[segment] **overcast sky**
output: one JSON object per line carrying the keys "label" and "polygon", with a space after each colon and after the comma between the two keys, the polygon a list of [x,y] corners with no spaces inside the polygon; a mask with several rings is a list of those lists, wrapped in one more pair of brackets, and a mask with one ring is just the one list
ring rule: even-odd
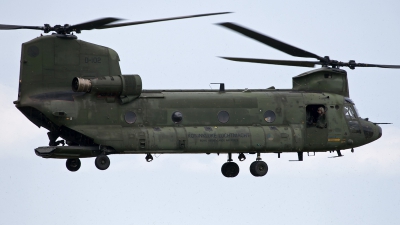
{"label": "overcast sky", "polygon": [[[265,154],[261,157],[269,164],[269,173],[263,178],[254,178],[248,168],[256,155],[248,155],[246,161],[238,163],[241,170],[235,179],[224,178],[220,171],[221,166],[226,160],[226,155],[160,155],[150,163],[145,162],[144,155],[111,155],[111,167],[105,171],[96,170],[93,158],[83,159],[81,169],[74,174],[65,169],[65,160],[43,159],[34,155],[34,148],[48,144],[47,131],[34,126],[11,103],[17,98],[20,52],[21,44],[40,35],[39,30],[0,31],[1,48],[0,57],[2,73],[0,84],[0,102],[2,109],[0,120],[1,133],[0,150],[0,224],[211,224],[397,224],[400,219],[400,125],[398,99],[398,89],[400,70],[369,68],[348,69],[350,96],[355,102],[362,117],[367,117],[374,122],[392,122],[394,125],[383,125],[383,137],[374,143],[355,149],[355,154],[343,150],[344,157],[332,159],[330,153],[318,153],[313,157],[305,157],[305,162],[289,162],[297,154],[283,154],[279,160],[276,154]],[[209,83],[224,82],[227,88],[291,88],[291,78],[309,69],[235,62],[217,58],[223,56],[297,60],[292,57],[215,24],[222,22],[234,22],[319,55],[342,61],[355,60],[363,63],[400,64],[400,25],[399,1],[323,1],[319,0],[301,1],[148,1],[42,1],[38,2],[15,0],[2,4],[0,24],[33,25],[79,23],[103,17],[116,17],[134,21],[204,13],[230,11],[234,14],[165,22],[104,30],[83,31],[79,39],[112,48],[119,53],[122,74],[141,74],[144,89],[209,89]]]}

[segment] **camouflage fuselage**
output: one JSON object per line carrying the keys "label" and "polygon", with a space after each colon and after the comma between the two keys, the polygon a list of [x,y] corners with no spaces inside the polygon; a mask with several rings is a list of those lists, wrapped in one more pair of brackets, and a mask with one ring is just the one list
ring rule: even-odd
{"label": "camouflage fuselage", "polygon": [[[108,48],[73,39],[65,39],[51,36],[37,38],[23,45],[21,60],[20,89],[16,106],[35,124],[43,127],[65,139],[72,146],[106,146],[118,153],[219,153],[236,152],[240,153],[271,152],[310,152],[348,149],[366,144],[379,138],[382,134],[380,127],[358,117],[351,119],[355,123],[350,123],[344,112],[345,107],[353,107],[351,103],[345,101],[345,96],[327,91],[305,91],[302,85],[299,89],[281,90],[273,89],[251,90],[143,90],[139,97],[125,98],[130,99],[123,103],[118,93],[80,92],[72,92],[71,83],[74,77],[81,77],[89,79],[105,79],[111,76],[121,76],[118,62],[119,58],[116,52]],[[326,110],[326,127],[319,128],[308,122],[311,106],[323,106]],[[88,153],[74,153],[81,157],[93,156]],[[335,90],[342,90],[339,85]]]}

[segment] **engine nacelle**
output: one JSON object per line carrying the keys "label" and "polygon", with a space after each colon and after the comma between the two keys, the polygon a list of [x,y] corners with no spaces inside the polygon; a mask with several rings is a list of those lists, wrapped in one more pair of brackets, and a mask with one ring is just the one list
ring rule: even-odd
{"label": "engine nacelle", "polygon": [[118,76],[111,76],[97,77],[92,79],[88,79],[76,77],[72,80],[72,90],[75,92],[84,92],[110,96],[119,96],[122,102],[122,103],[126,103],[140,96],[142,89],[142,81],[140,75],[120,75]]}

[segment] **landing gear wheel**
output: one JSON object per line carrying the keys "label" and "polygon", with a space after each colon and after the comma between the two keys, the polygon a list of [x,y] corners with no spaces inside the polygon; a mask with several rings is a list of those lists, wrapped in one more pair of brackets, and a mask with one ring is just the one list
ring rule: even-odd
{"label": "landing gear wheel", "polygon": [[263,176],[268,172],[268,168],[267,164],[263,161],[254,161],[250,166],[250,171],[253,176],[259,177]]}
{"label": "landing gear wheel", "polygon": [[221,170],[222,174],[226,177],[236,177],[239,173],[239,166],[234,162],[227,162],[222,165]]}
{"label": "landing gear wheel", "polygon": [[110,165],[110,160],[108,156],[104,155],[100,155],[96,157],[95,162],[96,167],[100,170],[106,170]]}
{"label": "landing gear wheel", "polygon": [[66,166],[69,171],[74,172],[78,170],[79,170],[80,166],[81,166],[81,162],[79,158],[76,158],[72,159],[67,159],[66,162]]}

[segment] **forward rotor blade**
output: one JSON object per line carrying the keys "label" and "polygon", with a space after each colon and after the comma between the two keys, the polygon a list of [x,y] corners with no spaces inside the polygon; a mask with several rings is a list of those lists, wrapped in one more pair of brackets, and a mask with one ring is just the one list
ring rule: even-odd
{"label": "forward rotor blade", "polygon": [[0,24],[0,30],[5,30],[22,29],[29,29],[38,30],[42,30],[45,29],[41,26],[30,26],[14,25],[8,25]]}
{"label": "forward rotor blade", "polygon": [[248,29],[244,27],[231,23],[220,23],[221,26],[228,28],[244,35],[250,38],[254,39],[271,47],[286,53],[293,56],[300,57],[314,58],[323,61],[325,61],[325,59],[315,54],[301,49],[291,45],[285,43],[268,36],[259,33]]}
{"label": "forward rotor blade", "polygon": [[[355,67],[371,67],[386,68],[400,69],[400,65],[385,65],[373,64],[357,63],[356,62]],[[347,65],[345,66],[349,66],[348,64],[350,63],[346,63]]]}
{"label": "forward rotor blade", "polygon": [[103,29],[119,27],[126,26],[136,25],[150,23],[165,21],[172,20],[176,20],[190,18],[207,16],[218,15],[232,13],[230,12],[219,12],[221,13],[217,13],[201,14],[193,15],[177,17],[165,18],[152,20],[148,20],[132,22],[122,23],[107,25],[96,27],[96,29]]}
{"label": "forward rotor blade", "polygon": [[225,57],[220,57],[229,60],[243,62],[259,63],[264,64],[284,65],[289,66],[308,67],[313,67],[318,64],[321,64],[321,62],[315,61],[317,62],[305,61],[301,61],[281,60],[277,60],[263,59],[245,58]]}
{"label": "forward rotor blade", "polygon": [[89,30],[98,28],[110,23],[117,21],[122,20],[122,19],[110,17],[106,17],[108,18],[103,18],[87,22],[74,25],[70,26],[70,29],[77,30]]}

